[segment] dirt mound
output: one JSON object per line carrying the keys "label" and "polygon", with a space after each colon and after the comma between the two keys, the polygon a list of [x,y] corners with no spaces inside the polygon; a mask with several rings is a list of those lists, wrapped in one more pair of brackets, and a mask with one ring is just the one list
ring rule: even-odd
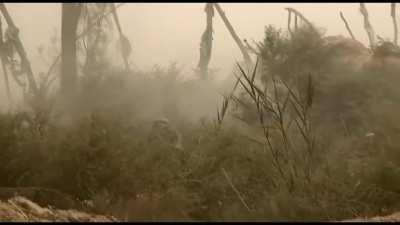
{"label": "dirt mound", "polygon": [[345,220],[341,222],[400,222],[400,212],[398,212],[385,216],[378,216],[370,218],[360,218]]}
{"label": "dirt mound", "polygon": [[77,200],[67,194],[61,192],[57,190],[44,188],[34,187],[0,187],[0,200],[5,201],[13,197],[20,196],[29,199],[37,204],[42,207],[46,207],[50,206],[54,208],[67,210],[70,209],[77,209],[82,210],[83,208],[82,204]]}
{"label": "dirt mound", "polygon": [[115,218],[106,216],[89,214],[75,210],[62,210],[50,208],[44,208],[24,197],[19,196],[6,200],[8,201],[0,201],[0,221],[5,222],[55,222],[53,221],[60,222],[114,222],[118,221]]}

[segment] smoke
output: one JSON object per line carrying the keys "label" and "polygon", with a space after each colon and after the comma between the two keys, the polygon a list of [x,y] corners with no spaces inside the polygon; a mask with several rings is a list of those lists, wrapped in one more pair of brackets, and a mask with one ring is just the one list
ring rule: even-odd
{"label": "smoke", "polygon": [[[205,26],[204,13],[204,4],[200,3],[170,3],[166,4],[156,3],[128,3],[117,10],[124,33],[131,42],[133,50],[130,61],[134,69],[139,70],[149,71],[156,65],[167,67],[170,62],[177,61],[182,69],[181,74],[182,79],[196,79],[193,71],[196,67],[198,60],[198,50],[200,42],[200,38]],[[327,35],[333,34],[347,36],[347,32],[339,16],[339,11],[343,12],[350,24],[357,39],[366,45],[368,41],[363,26],[357,3],[345,4],[341,3],[329,4],[314,4],[303,3],[291,4],[281,3],[277,4],[269,3],[262,3],[246,4],[242,3],[228,4],[223,3],[221,6],[240,37],[248,39],[251,44],[253,39],[257,41],[262,40],[264,33],[264,26],[270,24],[285,29],[287,20],[284,8],[288,6],[298,9],[312,22],[318,26],[327,28]],[[189,111],[185,114],[198,118],[204,115],[212,115],[220,100],[219,86],[229,86],[230,82],[223,83],[225,79],[232,79],[232,69],[236,61],[243,57],[220,18],[217,15],[214,19],[214,40],[210,68],[217,69],[218,73],[214,74],[214,84],[186,84],[188,90],[179,96],[178,108],[182,111]],[[21,4],[7,3],[10,12],[16,24],[20,30],[20,37],[25,46],[35,74],[46,73],[51,61],[43,62],[37,51],[38,46],[49,46],[55,30],[59,32],[61,21],[60,3],[25,3]],[[372,23],[378,34],[384,37],[392,37],[392,31],[389,10],[389,4],[367,4]],[[111,43],[107,46],[106,59],[114,68],[123,68],[123,62],[118,50],[118,34],[114,32]],[[1,88],[0,95],[0,110],[6,111],[9,105],[6,95],[5,88]],[[12,93],[14,102],[18,102],[22,98],[21,90],[11,81]],[[60,48],[53,48],[54,53],[59,53]],[[0,86],[4,87],[4,81],[0,78]],[[154,102],[161,101],[155,98]],[[131,89],[140,87],[132,86]]]}

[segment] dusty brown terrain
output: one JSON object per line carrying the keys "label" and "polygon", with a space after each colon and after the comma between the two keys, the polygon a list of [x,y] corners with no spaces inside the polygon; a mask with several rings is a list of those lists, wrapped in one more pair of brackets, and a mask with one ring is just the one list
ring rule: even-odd
{"label": "dusty brown terrain", "polygon": [[82,210],[83,208],[82,204],[71,196],[53,189],[40,188],[36,187],[20,187],[16,188],[12,187],[0,187],[0,200],[5,201],[13,197],[19,196],[24,197],[34,202],[40,206],[45,207],[50,206],[54,208],[67,210],[70,209],[75,209]]}
{"label": "dusty brown terrain", "polygon": [[[74,209],[63,210],[54,208],[50,206],[46,207],[42,207],[25,197],[20,196],[16,196],[5,200],[0,200],[0,222],[119,222],[114,217],[87,213]],[[386,216],[378,216],[370,218],[360,218],[345,220],[341,222],[400,222],[400,211]]]}
{"label": "dusty brown terrain", "polygon": [[90,214],[78,211],[73,209],[65,210],[54,209],[50,207],[42,207],[26,198],[24,197],[18,196],[9,199],[0,201],[0,221],[3,222],[116,222],[117,220],[111,217],[99,215]]}
{"label": "dusty brown terrain", "polygon": [[370,218],[360,218],[345,220],[341,222],[400,222],[400,212],[397,212],[392,214],[384,216],[378,216]]}

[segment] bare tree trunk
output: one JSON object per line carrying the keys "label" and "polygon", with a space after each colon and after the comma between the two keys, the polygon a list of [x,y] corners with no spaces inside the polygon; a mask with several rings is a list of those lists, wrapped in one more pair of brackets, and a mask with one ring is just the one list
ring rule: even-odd
{"label": "bare tree trunk", "polygon": [[19,37],[18,36],[19,31],[12,19],[4,3],[0,3],[0,10],[4,17],[6,21],[9,28],[13,33],[13,44],[17,52],[21,59],[21,66],[23,71],[26,72],[29,83],[30,92],[31,90],[35,95],[38,91],[38,90],[31,67],[30,63],[28,59],[23,45]]}
{"label": "bare tree trunk", "polygon": [[206,3],[205,9],[204,10],[206,13],[206,29],[202,35],[200,47],[200,57],[198,65],[199,72],[202,79],[203,78],[204,79],[208,77],[208,67],[211,57],[212,48],[212,44],[213,36],[212,38],[213,28],[213,23],[214,11],[213,4],[215,3]]}
{"label": "bare tree trunk", "polygon": [[[75,41],[76,41],[86,36],[94,27],[103,20],[110,14],[114,11],[110,11],[112,12],[108,12],[101,16],[92,23],[89,24],[83,32],[76,36]],[[50,76],[50,75],[57,64],[61,58],[62,53],[59,53],[49,68],[46,74],[48,75],[46,76]],[[125,4],[126,3],[120,3],[114,8],[117,9]],[[57,78],[53,78],[54,81]]]}
{"label": "bare tree trunk", "polygon": [[293,35],[291,28],[291,13],[292,15],[291,11],[288,11],[288,20],[287,24],[288,30],[291,36]]}
{"label": "bare tree trunk", "polygon": [[61,55],[62,65],[61,71],[62,71],[60,84],[61,92],[63,96],[67,95],[68,96],[76,91],[77,85],[77,58],[76,43],[75,43],[77,28],[81,11],[81,3],[62,3],[62,18],[61,39],[62,51]]}
{"label": "bare tree trunk", "polygon": [[[8,72],[5,57],[4,52],[0,52],[0,57],[2,65],[2,67],[4,75],[4,79],[6,88],[7,95],[9,102],[11,108],[12,102],[11,93],[9,83]],[[4,49],[3,34],[2,24],[0,20],[0,49]]]}
{"label": "bare tree trunk", "polygon": [[[125,69],[128,70],[129,70],[129,66],[128,57],[130,53],[130,46],[128,42],[127,38],[123,35],[122,30],[118,17],[116,9],[115,3],[111,3],[111,7],[114,20],[117,26],[118,31],[119,31],[121,46],[121,52],[125,65]],[[129,49],[125,49],[125,48],[129,48]],[[129,51],[126,51],[127,50]]]}
{"label": "bare tree trunk", "polygon": [[365,6],[365,3],[360,3],[360,13],[363,15],[364,19],[364,27],[367,33],[369,40],[370,46],[373,48],[375,45],[375,33],[370,23],[369,18],[368,12]]}
{"label": "bare tree trunk", "polygon": [[391,16],[393,21],[394,31],[394,44],[397,45],[398,45],[398,29],[396,15],[396,3],[391,3]]}
{"label": "bare tree trunk", "polygon": [[349,25],[342,12],[340,12],[340,16],[343,21],[348,32],[354,41],[355,39],[356,41],[355,37],[352,32]]}
{"label": "bare tree trunk", "polygon": [[[95,21],[94,22],[89,24],[83,32],[76,36],[75,41],[76,41],[82,38],[90,32],[93,28],[110,14],[114,11],[110,11],[112,12],[108,12],[101,16]],[[55,66],[61,58],[62,54],[59,54],[54,60],[52,64],[47,72],[47,76],[49,76],[55,67]],[[125,4],[126,3],[121,3],[115,7],[117,9]]]}
{"label": "bare tree trunk", "polygon": [[251,64],[251,59],[245,47],[236,33],[226,16],[222,9],[219,5],[218,3],[214,3],[215,6],[219,14],[225,25],[229,31],[231,35],[237,44],[239,48],[242,53],[245,62],[249,67]]}
{"label": "bare tree trunk", "polygon": [[[288,10],[289,12],[293,12],[295,14],[296,20],[297,21],[297,16],[301,18],[299,19],[303,19],[301,20],[303,21],[311,28],[316,32],[317,32],[317,30],[311,22],[298,11],[295,9],[289,7],[284,9]],[[296,22],[295,22],[296,25],[298,23]],[[297,25],[296,26],[297,28]]]}
{"label": "bare tree trunk", "polygon": [[[105,14],[107,10],[111,9],[112,4],[108,3],[95,3],[91,4],[87,4],[83,5],[80,17],[80,21],[85,21],[85,26],[81,27],[83,31],[92,25],[90,24],[95,24],[92,30],[92,32],[88,32],[86,36],[81,38],[81,42],[77,42],[77,37],[76,40],[76,44],[82,43],[86,54],[85,61],[83,65],[83,73],[86,75],[92,74],[96,68],[104,63],[104,48],[103,44],[105,44],[106,40],[103,40],[104,34],[102,33],[109,33],[105,29],[104,25],[101,21],[97,23],[94,23],[98,18]],[[106,18],[110,23],[112,18]],[[79,55],[79,49],[77,53]]]}

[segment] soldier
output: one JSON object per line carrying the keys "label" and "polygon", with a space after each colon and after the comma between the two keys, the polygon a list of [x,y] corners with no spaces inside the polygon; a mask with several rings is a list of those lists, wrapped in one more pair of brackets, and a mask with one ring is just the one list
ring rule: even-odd
{"label": "soldier", "polygon": [[183,150],[183,147],[181,141],[181,135],[176,129],[172,127],[168,119],[164,118],[160,118],[162,119],[155,120],[153,123],[148,139],[149,142],[159,141],[160,142],[171,146],[179,150]]}

